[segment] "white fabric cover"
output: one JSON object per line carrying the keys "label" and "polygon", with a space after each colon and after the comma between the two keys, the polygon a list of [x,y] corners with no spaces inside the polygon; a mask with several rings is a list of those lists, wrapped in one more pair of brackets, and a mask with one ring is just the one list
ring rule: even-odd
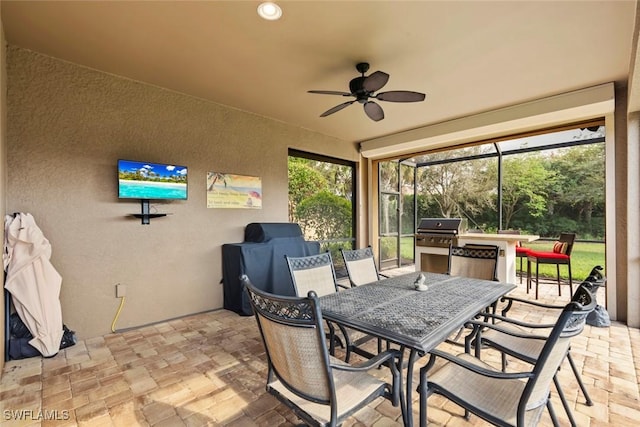
{"label": "white fabric cover", "polygon": [[61,287],[61,277],[50,262],[51,250],[50,244],[36,224],[32,215],[27,213],[19,213],[14,216],[10,215],[5,216],[5,250],[3,254],[4,268],[6,272],[5,288],[12,294],[13,304],[19,316],[34,337],[29,343],[39,351],[43,356],[48,357],[55,355],[59,350],[63,332],[63,323],[59,295]]}

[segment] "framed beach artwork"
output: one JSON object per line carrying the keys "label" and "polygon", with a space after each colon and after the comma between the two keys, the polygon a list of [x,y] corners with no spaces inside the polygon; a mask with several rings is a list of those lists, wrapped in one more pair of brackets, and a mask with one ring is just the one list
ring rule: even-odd
{"label": "framed beach artwork", "polygon": [[229,208],[258,209],[262,209],[262,200],[261,179],[260,177],[214,172],[207,172],[207,208]]}

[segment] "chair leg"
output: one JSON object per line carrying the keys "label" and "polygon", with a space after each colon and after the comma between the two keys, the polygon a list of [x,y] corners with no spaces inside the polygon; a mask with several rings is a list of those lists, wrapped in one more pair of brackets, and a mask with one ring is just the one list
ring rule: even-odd
{"label": "chair leg", "polygon": [[536,262],[536,299],[538,299],[538,274],[540,270],[540,264]]}
{"label": "chair leg", "polygon": [[570,291],[570,295],[573,295],[572,278],[571,266],[570,259],[567,265],[568,265],[569,281]]}
{"label": "chair leg", "polygon": [[[346,330],[342,325],[338,324],[337,325],[341,332],[343,336],[344,340],[344,344],[342,344],[342,340],[335,334],[335,329],[332,324],[328,322],[330,326],[330,330],[332,330],[331,335],[336,338],[336,340],[340,346],[344,348],[346,353],[345,358],[345,362],[348,363],[350,359],[351,351],[353,346],[349,336]],[[331,340],[330,346],[333,345],[333,340]],[[333,356],[335,354],[329,353]],[[334,350],[335,352],[335,345]]]}
{"label": "chair leg", "polygon": [[333,357],[335,354],[335,342],[340,338],[335,335],[335,330],[332,324],[327,322],[327,326],[329,331],[328,335],[329,341],[329,352]]}
{"label": "chair leg", "polygon": [[348,363],[349,363],[350,358],[351,354],[351,349],[352,347],[350,342],[348,340],[345,346],[346,353],[345,358],[345,362]]}
{"label": "chair leg", "polygon": [[481,331],[478,331],[478,332],[475,337],[475,342],[474,344],[475,348],[475,352],[474,354],[477,359],[481,359],[482,339],[481,335]]}
{"label": "chair leg", "polygon": [[569,421],[572,427],[578,427],[573,416],[571,409],[561,388],[558,380],[556,375],[554,375],[553,380],[557,392],[562,404],[569,419]]}
{"label": "chair leg", "polygon": [[547,408],[554,427],[559,427],[559,423],[552,404],[551,401],[550,396],[547,401]]}
{"label": "chair leg", "polygon": [[519,257],[520,264],[519,271],[520,275],[519,282],[521,285],[523,282],[523,257]]}
{"label": "chair leg", "polygon": [[587,406],[593,406],[593,402],[591,399],[583,382],[579,371],[578,371],[577,367],[574,362],[570,352],[567,353],[567,358],[574,373],[576,379],[582,392],[585,397]]}
{"label": "chair leg", "polygon": [[528,294],[531,287],[531,261],[529,260],[527,260],[527,277],[526,284],[527,282],[526,290],[527,294]]}

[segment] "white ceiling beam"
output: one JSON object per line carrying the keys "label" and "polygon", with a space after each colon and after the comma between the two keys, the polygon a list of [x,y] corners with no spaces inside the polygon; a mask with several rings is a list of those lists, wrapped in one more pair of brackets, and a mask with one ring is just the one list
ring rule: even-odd
{"label": "white ceiling beam", "polygon": [[614,83],[607,83],[601,85],[524,103],[471,116],[461,118],[360,142],[360,151],[363,157],[373,159],[392,157],[469,142],[523,132],[583,120],[601,117],[614,111]]}

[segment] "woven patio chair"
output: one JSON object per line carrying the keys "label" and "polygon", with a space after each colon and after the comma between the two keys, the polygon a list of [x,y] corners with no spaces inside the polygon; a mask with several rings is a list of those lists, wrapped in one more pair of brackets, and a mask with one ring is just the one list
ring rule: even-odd
{"label": "woven patio chair", "polygon": [[[341,249],[341,253],[345,264],[351,286],[357,286],[378,281],[382,278],[387,278],[387,276],[379,272],[376,265],[374,255],[370,245],[364,248],[351,250]],[[382,352],[382,340],[378,339],[378,353]],[[358,347],[354,347],[351,351],[364,355]],[[360,339],[361,344],[369,340]],[[387,341],[387,350],[390,344]]]}
{"label": "woven patio chair", "polygon": [[345,264],[351,286],[357,286],[373,282],[380,280],[381,277],[386,278],[386,275],[379,273],[375,261],[371,245],[364,248],[351,250],[341,249],[341,253]]}
{"label": "woven patio chair", "polygon": [[[302,297],[313,291],[319,296],[327,295],[338,291],[339,287],[345,287],[337,284],[333,261],[330,252],[325,252],[316,255],[296,257],[285,256],[285,257],[297,297]],[[345,362],[349,362],[352,351],[368,358],[373,355],[360,349],[363,344],[375,338],[374,337],[352,329],[337,325],[344,339],[344,344],[335,331],[335,327],[332,322],[327,322],[328,334],[330,341],[330,354],[335,355],[335,343],[345,348]]]}
{"label": "woven patio chair", "polygon": [[336,280],[335,270],[330,252],[324,252],[316,255],[296,257],[285,256],[288,267],[294,287],[297,296],[306,296],[311,289],[319,296],[323,296],[337,291],[339,286]]}
{"label": "woven patio chair", "polygon": [[[494,348],[502,353],[502,371],[506,373],[507,361],[507,355],[535,365],[545,343],[544,339],[554,325],[550,324],[532,324],[505,316],[514,303],[524,304],[542,309],[563,310],[564,306],[551,305],[525,300],[519,298],[506,296],[501,299],[508,303],[502,311],[502,316],[496,316],[497,322],[490,324],[483,322],[473,321],[469,323],[475,329],[466,338],[465,348],[469,353],[472,340],[475,347],[475,354],[477,358],[481,358],[481,349],[486,346]],[[586,280],[580,284],[574,295],[573,299],[578,298],[585,290],[590,293],[593,301],[597,303],[596,294],[599,287],[604,285],[606,279],[600,273],[603,267],[597,266]],[[566,356],[568,361],[588,406],[592,407],[593,403],[583,382],[579,371],[571,355],[571,347],[568,346]],[[553,381],[566,413],[572,426],[576,426],[576,423],[558,379],[555,375]]]}
{"label": "woven patio chair", "polygon": [[[266,391],[292,409],[296,415],[306,423],[315,426],[337,426],[367,404],[380,397],[389,399],[394,407],[400,404],[400,374],[396,363],[397,351],[386,351],[358,366],[350,365],[329,355],[326,344],[321,311],[316,293],[310,290],[307,297],[276,296],[259,290],[252,285],[247,277],[241,278],[249,297],[266,351],[268,370]],[[366,371],[384,366],[390,369],[392,380],[391,385]]]}
{"label": "woven patio chair", "polygon": [[494,245],[468,244],[462,247],[456,246],[450,246],[449,253],[448,274],[453,275],[480,279],[497,281],[497,267],[499,251],[499,247]]}
{"label": "woven patio chair", "polygon": [[[458,276],[487,280],[497,281],[497,265],[499,253],[499,247],[494,245],[468,244],[462,247],[452,245],[449,249],[448,274]],[[458,341],[465,329],[463,325],[454,336],[446,341],[452,344],[458,344]],[[496,306],[494,303],[490,308],[495,314]]]}
{"label": "woven patio chair", "polygon": [[[427,398],[434,393],[442,395],[465,409],[465,417],[470,412],[497,426],[536,426],[546,405],[554,425],[559,424],[549,397],[551,383],[568,351],[571,337],[578,335],[583,330],[586,318],[596,305],[593,295],[586,287],[580,287],[574,295],[571,302],[565,306],[548,336],[538,338],[543,344],[531,371],[509,373],[501,372],[467,353],[456,356],[438,350],[431,352],[430,361],[420,370],[420,408],[421,426],[426,425],[427,415]],[[436,359],[445,359],[445,364],[435,365]],[[436,369],[431,369],[435,366],[441,366]]]}

